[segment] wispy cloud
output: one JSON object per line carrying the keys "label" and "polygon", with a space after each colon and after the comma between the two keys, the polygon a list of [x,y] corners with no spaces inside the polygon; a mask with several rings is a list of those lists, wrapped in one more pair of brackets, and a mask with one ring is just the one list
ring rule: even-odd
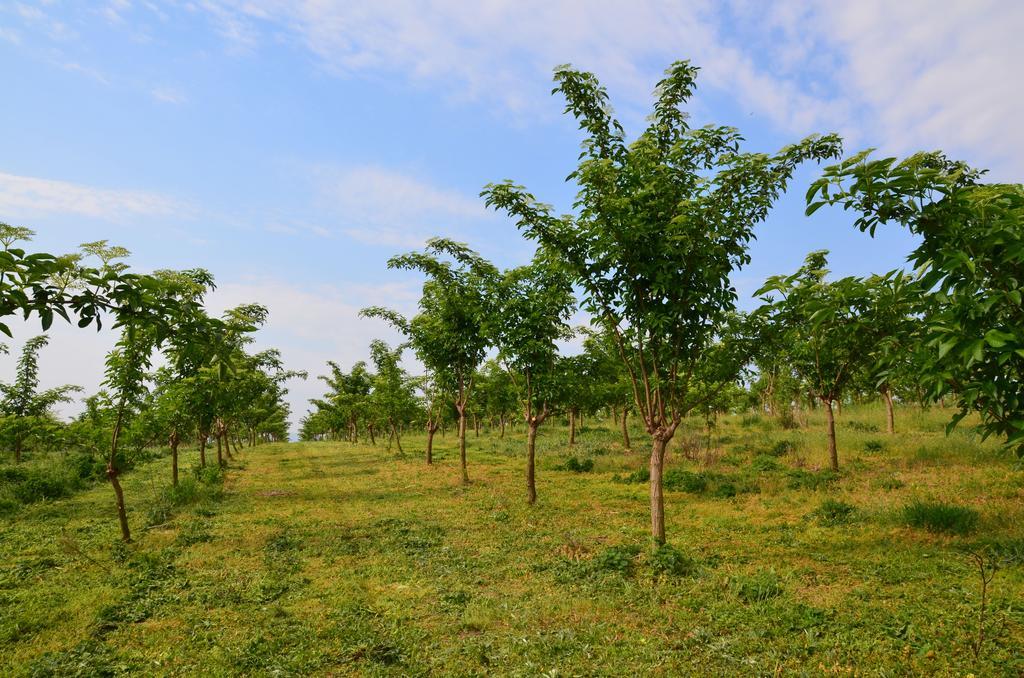
{"label": "wispy cloud", "polygon": [[22,218],[43,214],[61,214],[76,215],[118,222],[130,217],[174,215],[178,217],[191,217],[195,212],[191,206],[158,193],[146,191],[100,188],[58,180],[29,177],[0,172],[0,211],[7,219]]}
{"label": "wispy cloud", "polygon": [[184,104],[187,100],[187,96],[179,89],[171,87],[157,87],[151,90],[151,95],[156,101],[176,105]]}
{"label": "wispy cloud", "polygon": [[319,202],[346,225],[341,231],[350,238],[367,244],[418,248],[430,236],[452,231],[481,220],[493,218],[479,198],[437,186],[411,175],[376,166],[366,166],[344,169],[319,169],[316,174]]}
{"label": "wispy cloud", "polygon": [[65,61],[56,63],[60,68],[66,71],[79,74],[89,78],[103,85],[109,85],[110,81],[103,73],[93,68],[74,62]]}
{"label": "wispy cloud", "polygon": [[21,44],[21,38],[19,33],[13,29],[0,26],[0,39],[15,45]]}

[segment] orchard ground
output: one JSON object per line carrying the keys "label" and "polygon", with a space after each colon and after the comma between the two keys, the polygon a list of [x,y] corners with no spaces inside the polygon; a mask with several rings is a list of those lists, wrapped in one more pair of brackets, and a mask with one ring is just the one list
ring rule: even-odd
{"label": "orchard ground", "polygon": [[[841,474],[829,474],[821,416],[811,412],[805,426],[787,431],[765,416],[723,416],[710,438],[694,419],[670,447],[666,496],[669,548],[654,553],[648,543],[647,438],[634,429],[634,452],[624,451],[614,423],[589,417],[570,451],[564,423],[546,422],[538,444],[538,505],[525,505],[523,426],[505,436],[469,433],[470,486],[460,485],[455,433],[436,437],[434,467],[422,461],[423,436],[406,436],[403,456],[377,445],[330,442],[279,444],[242,449],[222,477],[213,470],[169,493],[169,461],[163,457],[142,464],[123,478],[135,543],[120,544],[111,488],[100,483],[67,498],[28,504],[0,520],[0,675],[467,675],[828,675],[1024,675],[1024,469],[994,442],[980,442],[966,427],[947,438],[942,429],[951,411],[898,409],[896,436],[886,435],[881,406],[849,407],[838,419]],[[1000,565],[988,589],[983,642],[976,658],[981,580],[971,549]]]}

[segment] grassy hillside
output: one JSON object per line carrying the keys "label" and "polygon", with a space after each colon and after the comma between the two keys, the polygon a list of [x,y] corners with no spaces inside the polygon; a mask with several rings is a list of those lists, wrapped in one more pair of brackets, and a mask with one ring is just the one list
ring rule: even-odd
{"label": "grassy hillside", "polygon": [[[711,674],[1024,675],[1024,474],[1014,460],[965,433],[941,434],[946,412],[899,411],[899,435],[886,436],[881,410],[865,406],[839,417],[841,475],[826,473],[824,437],[814,414],[804,429],[786,431],[759,417],[722,419],[709,447],[702,431],[681,432],[670,452],[667,501],[669,548],[652,554],[648,545],[644,436],[634,430],[635,453],[624,452],[612,425],[588,419],[574,450],[567,450],[564,425],[545,425],[539,445],[538,506],[525,505],[521,432],[470,437],[470,486],[459,486],[453,434],[437,439],[435,467],[423,465],[416,436],[404,440],[405,457],[366,444],[328,443],[273,445],[244,450],[223,478],[210,472],[169,495],[167,460],[149,461],[124,478],[136,543],[119,544],[110,488],[102,484],[65,499],[29,505],[2,519],[0,533],[0,675],[236,674],[263,675],[573,675]],[[980,577],[967,549],[985,548],[1002,564],[989,588],[984,646],[976,660]]]}

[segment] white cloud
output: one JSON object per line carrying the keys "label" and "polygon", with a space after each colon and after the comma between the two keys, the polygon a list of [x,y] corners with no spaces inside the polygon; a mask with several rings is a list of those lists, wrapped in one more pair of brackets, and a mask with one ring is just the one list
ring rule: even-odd
{"label": "white cloud", "polygon": [[338,215],[339,219],[348,226],[341,231],[352,239],[368,244],[419,248],[429,237],[442,233],[453,233],[459,226],[493,217],[480,198],[437,186],[407,174],[375,166],[342,169],[319,169],[315,174],[319,201],[324,208]]}
{"label": "white cloud", "polygon": [[553,65],[568,62],[598,72],[628,116],[647,110],[650,89],[666,62],[684,55],[703,68],[701,83],[724,93],[789,134],[839,130],[855,145],[880,145],[900,152],[940,146],[971,154],[976,163],[1000,165],[1019,176],[1024,165],[1024,130],[1016,120],[1024,102],[1017,69],[1024,60],[1024,43],[1017,35],[1024,24],[1024,4],[984,0],[949,1],[939,8],[931,1],[832,3],[784,0],[775,3],[644,0],[628,3],[575,0],[557,2],[496,0],[474,3],[451,0],[377,2],[373,0],[207,0],[201,4],[225,36],[250,50],[258,47],[260,34],[284,35],[316,56],[321,68],[339,75],[396,76],[441,89],[450,98],[483,101],[518,118],[554,110],[546,95]]}
{"label": "white cloud", "polygon": [[992,165],[995,170],[1018,181],[1024,171],[1024,129],[1020,124],[1020,111],[1024,109],[1024,91],[1020,86],[1020,66],[1024,61],[1024,42],[1019,37],[1024,24],[1024,4],[981,0],[946,2],[939,6],[923,0],[893,3],[882,0],[866,0],[858,3],[822,4],[815,20],[822,35],[830,35],[841,58],[837,82],[862,108],[861,114],[874,126],[879,143],[896,152],[938,148],[969,155],[968,160]]}
{"label": "white cloud", "polygon": [[63,181],[22,176],[0,172],[0,212],[7,221],[45,214],[65,214],[104,219],[117,222],[131,217],[173,215],[180,217],[189,217],[194,210],[187,205],[155,192],[101,188]]}

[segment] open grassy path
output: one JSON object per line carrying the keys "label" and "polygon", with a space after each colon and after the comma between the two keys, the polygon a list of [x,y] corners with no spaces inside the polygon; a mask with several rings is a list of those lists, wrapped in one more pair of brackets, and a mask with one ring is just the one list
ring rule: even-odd
{"label": "open grassy path", "polygon": [[[558,470],[567,461],[563,430],[552,426],[541,441],[537,507],[525,506],[520,436],[470,438],[470,487],[459,486],[453,436],[438,440],[435,467],[422,464],[417,437],[406,440],[404,458],[365,444],[300,443],[244,449],[223,484],[195,482],[177,507],[161,508],[167,461],[151,461],[124,479],[136,543],[118,545],[110,487],[100,485],[69,499],[30,506],[0,524],[0,675],[115,675],[140,672],[158,675],[826,675],[1024,675],[1024,567],[1011,556],[1024,542],[1024,479],[1011,460],[965,436],[943,439],[937,418],[894,440],[856,426],[841,427],[842,477],[833,480],[812,468],[823,448],[818,430],[780,431],[733,417],[719,430],[719,454],[689,462],[672,453],[677,489],[668,492],[668,535],[682,560],[652,557],[647,546],[646,486],[620,480],[644,465],[643,454],[622,452],[612,429],[585,430],[575,454],[595,462],[590,472]],[[966,536],[934,534],[902,524],[900,509],[915,497],[947,501],[978,510],[979,525]],[[983,656],[976,660],[970,646],[977,627],[978,578],[964,546],[994,542],[1008,558],[992,584]],[[829,497],[855,508],[849,515],[819,510]]]}

